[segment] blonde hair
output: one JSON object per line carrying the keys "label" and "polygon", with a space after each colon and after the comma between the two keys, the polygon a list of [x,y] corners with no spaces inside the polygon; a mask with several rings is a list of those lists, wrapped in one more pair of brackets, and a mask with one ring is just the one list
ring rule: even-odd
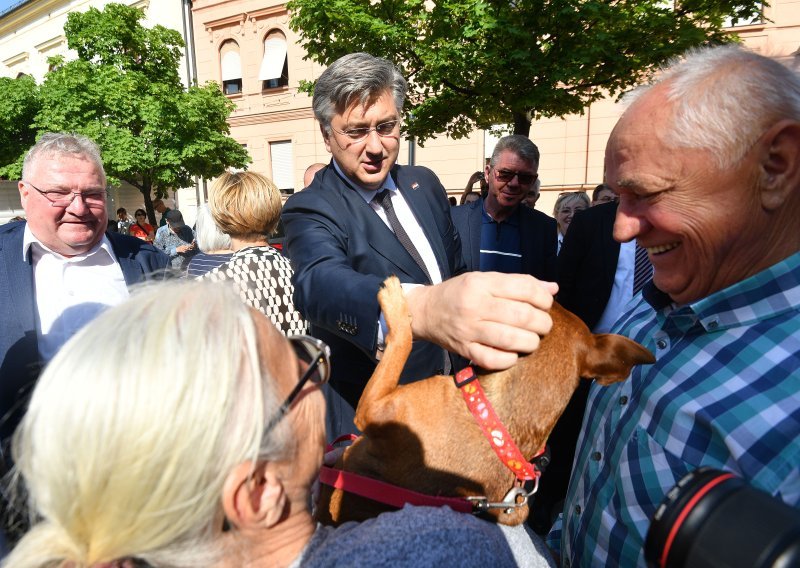
{"label": "blonde hair", "polygon": [[27,413],[13,440],[17,467],[29,493],[30,508],[38,520],[7,559],[6,567],[36,567],[66,564],[75,568],[136,557],[154,566],[207,566],[221,554],[221,543],[213,538],[222,526],[221,496],[226,475],[240,462],[284,456],[288,430],[280,427],[265,441],[262,435],[265,422],[279,407],[272,378],[258,357],[258,337],[252,313],[230,289],[201,281],[179,281],[144,287],[122,304],[103,313],[68,342],[46,368],[36,387]]}
{"label": "blonde hair", "polygon": [[234,237],[244,238],[259,236],[268,236],[274,233],[278,223],[282,204],[279,190],[271,180],[265,176],[254,172],[225,172],[212,183],[209,192],[209,206],[213,219],[222,232]]}
{"label": "blonde hair", "polygon": [[573,203],[580,203],[584,204],[586,208],[590,207],[591,203],[587,194],[582,191],[575,191],[571,192],[564,192],[559,195],[555,203],[553,213],[554,216],[558,214],[563,206]]}

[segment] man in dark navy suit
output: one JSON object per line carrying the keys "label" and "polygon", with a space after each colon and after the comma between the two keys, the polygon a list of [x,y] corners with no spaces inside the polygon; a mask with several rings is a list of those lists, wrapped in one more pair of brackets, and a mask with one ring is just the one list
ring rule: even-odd
{"label": "man in dark navy suit", "polygon": [[162,275],[169,258],[142,240],[115,233],[106,233],[107,225],[106,179],[98,147],[86,137],[65,134],[44,134],[24,159],[22,180],[18,184],[21,201],[27,221],[10,223],[0,228],[0,417],[0,449],[7,451],[7,442],[23,415],[28,396],[43,366],[74,333],[106,307],[120,302],[128,297],[128,287],[154,275]]}
{"label": "man in dark navy suit", "polygon": [[529,274],[543,280],[555,280],[557,256],[557,225],[553,218],[532,208],[521,206],[529,191],[536,186],[540,154],[534,143],[527,136],[514,135],[500,138],[484,173],[488,186],[487,198],[455,208],[452,212],[453,220],[462,242],[462,253],[468,270],[492,271]]}
{"label": "man in dark navy suit", "polygon": [[332,346],[332,388],[345,400],[329,401],[329,435],[353,428],[348,422],[346,405],[354,408],[382,350],[385,332],[376,296],[382,281],[391,274],[398,275],[406,291],[415,341],[401,381],[414,381],[449,369],[448,351],[456,352],[488,368],[507,368],[515,362],[518,352],[531,352],[538,344],[539,334],[547,332],[552,323],[547,312],[556,286],[543,286],[531,277],[493,274],[453,277],[464,271],[460,242],[452,222],[445,190],[434,174],[426,168],[396,165],[400,142],[401,115],[406,92],[406,82],[391,62],[358,52],[338,59],[321,75],[314,89],[313,107],[325,143],[333,158],[329,165],[317,173],[309,187],[289,198],[282,214],[287,246],[294,270],[294,303],[312,325],[312,332]]}

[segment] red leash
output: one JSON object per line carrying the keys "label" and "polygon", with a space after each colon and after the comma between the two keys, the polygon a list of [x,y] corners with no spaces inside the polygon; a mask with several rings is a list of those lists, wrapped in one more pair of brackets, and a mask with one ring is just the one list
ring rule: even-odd
{"label": "red leash", "polygon": [[[501,421],[487,397],[471,365],[457,373],[454,378],[456,385],[461,392],[466,404],[497,456],[512,472],[519,481],[535,480],[540,477],[541,472],[537,466],[527,461]],[[544,448],[534,456],[534,460],[546,453]]]}
{"label": "red leash", "polygon": [[424,494],[371,478],[348,472],[334,469],[327,466],[322,466],[319,477],[321,483],[400,509],[406,504],[411,504],[417,506],[448,506],[455,511],[466,513],[472,513],[474,508],[472,503],[463,498],[434,496]]}

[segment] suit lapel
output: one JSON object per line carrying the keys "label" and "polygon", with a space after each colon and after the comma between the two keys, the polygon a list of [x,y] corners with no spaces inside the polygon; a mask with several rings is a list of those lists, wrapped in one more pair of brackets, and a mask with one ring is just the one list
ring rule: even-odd
{"label": "suit lapel", "polygon": [[483,222],[483,200],[481,199],[475,201],[468,211],[467,236],[467,244],[469,248],[470,262],[469,269],[476,271],[480,271],[480,245]]}
{"label": "suit lapel", "polygon": [[[449,273],[448,263],[439,228],[431,212],[431,205],[425,192],[430,190],[420,186],[418,180],[409,179],[404,168],[396,167],[391,173],[396,185],[401,193],[423,231],[431,247],[439,267],[440,274],[444,280]],[[428,281],[426,276],[423,281]],[[424,275],[420,269],[420,274]]]}
{"label": "suit lapel", "polygon": [[521,261],[521,268],[523,273],[530,274],[534,273],[533,268],[542,264],[542,259],[538,258],[539,253],[542,249],[540,236],[534,233],[534,223],[524,205],[519,204],[519,218]]}
{"label": "suit lapel", "polygon": [[364,228],[365,232],[363,236],[370,247],[392,265],[397,267],[401,273],[406,275],[418,282],[425,282],[427,279],[421,269],[411,257],[394,234],[371,207],[355,190],[350,183],[336,172],[332,166],[328,169],[333,175],[348,209],[351,211],[354,219],[358,219]]}
{"label": "suit lapel", "polygon": [[20,223],[19,229],[10,233],[3,246],[2,252],[7,270],[8,278],[8,293],[11,301],[9,306],[22,325],[24,330],[36,330],[36,323],[33,275],[30,249],[26,259],[22,258],[24,223]]}
{"label": "suit lapel", "polygon": [[113,252],[121,268],[126,284],[129,288],[143,280],[143,269],[133,256],[131,250],[123,240],[118,239],[114,233],[106,233],[112,246]]}

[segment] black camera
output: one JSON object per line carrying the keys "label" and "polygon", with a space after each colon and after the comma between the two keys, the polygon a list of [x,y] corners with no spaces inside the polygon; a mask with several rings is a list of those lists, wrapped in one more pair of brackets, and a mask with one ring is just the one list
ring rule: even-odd
{"label": "black camera", "polygon": [[800,511],[769,495],[748,485],[745,481],[731,473],[703,467],[686,475],[667,494],[654,515],[645,540],[645,558],[650,568],[779,568],[800,567]]}

